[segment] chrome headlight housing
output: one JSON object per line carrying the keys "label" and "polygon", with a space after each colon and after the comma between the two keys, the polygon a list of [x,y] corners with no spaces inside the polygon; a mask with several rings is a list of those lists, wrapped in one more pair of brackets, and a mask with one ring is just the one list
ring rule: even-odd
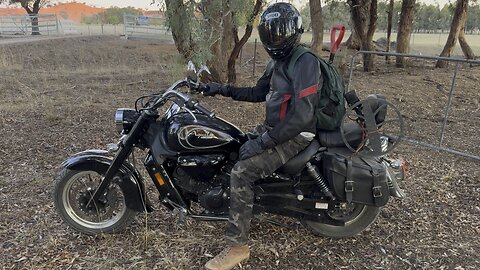
{"label": "chrome headlight housing", "polygon": [[133,109],[125,108],[121,108],[116,110],[115,115],[115,120],[116,128],[119,133],[128,134],[133,126],[136,122],[137,121],[140,114],[135,110]]}

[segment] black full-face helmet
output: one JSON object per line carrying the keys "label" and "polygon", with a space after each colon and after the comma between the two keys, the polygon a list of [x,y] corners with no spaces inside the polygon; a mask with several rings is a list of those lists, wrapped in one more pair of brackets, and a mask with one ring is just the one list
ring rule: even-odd
{"label": "black full-face helmet", "polygon": [[294,48],[299,44],[301,36],[303,32],[302,20],[299,12],[294,6],[288,3],[275,3],[266,8],[262,14],[258,28],[258,32],[261,40],[268,54],[274,59],[280,59],[289,55],[293,48]]}

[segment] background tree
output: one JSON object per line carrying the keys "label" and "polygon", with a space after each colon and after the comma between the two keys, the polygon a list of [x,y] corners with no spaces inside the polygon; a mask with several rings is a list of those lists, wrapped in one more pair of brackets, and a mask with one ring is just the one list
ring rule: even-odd
{"label": "background tree", "polygon": [[234,27],[234,40],[235,44],[228,61],[228,83],[236,83],[236,67],[235,63],[239,56],[241,50],[250,37],[253,30],[253,25],[263,5],[263,0],[255,0],[255,4],[246,24],[245,30],[244,34],[240,40],[238,37],[238,32],[236,27]]}
{"label": "background tree", "polygon": [[0,0],[0,4],[4,3],[15,4],[20,4],[21,6],[27,13],[31,18],[32,31],[32,35],[40,35],[40,33],[38,21],[38,14],[41,8],[51,1],[47,0]]}
{"label": "background tree", "polygon": [[311,47],[312,51],[318,55],[321,53],[323,46],[323,34],[324,28],[322,12],[322,5],[321,0],[309,0],[310,14],[311,20],[312,36],[312,40]]}
{"label": "background tree", "polygon": [[[464,32],[464,29],[466,18],[468,4],[468,0],[457,0],[456,6],[451,24],[449,35],[447,39],[446,43],[440,55],[442,57],[450,57],[454,47],[455,47],[456,41],[461,31]],[[467,58],[471,57],[472,58],[474,57],[473,53],[468,45],[465,40],[464,35],[462,42],[463,44],[462,49],[464,53]],[[436,64],[436,68],[442,68],[447,66],[447,61],[438,60]],[[470,51],[469,53],[468,48]]]}
{"label": "background tree", "polygon": [[[361,49],[367,51],[374,51],[373,36],[375,32],[376,27],[377,15],[377,0],[349,0],[348,2],[350,6],[354,33],[352,33],[352,37],[355,33],[360,41]],[[369,71],[373,70],[373,62],[374,56],[370,54],[363,54],[364,66],[364,71]]]}
{"label": "background tree", "polygon": [[[397,42],[397,53],[408,53],[410,48],[410,38],[412,31],[414,14],[415,0],[403,0],[402,5],[400,18],[400,22],[398,27]],[[396,63],[397,67],[405,67],[405,57],[396,57]]]}
{"label": "background tree", "polygon": [[477,0],[477,3],[471,3],[469,7],[468,8],[468,15],[465,24],[465,31],[469,31],[472,35],[474,31],[479,31],[480,29],[480,4]]}
{"label": "background tree", "polygon": [[123,23],[123,15],[126,14],[137,15],[142,15],[142,10],[131,7],[122,8],[116,7],[111,7],[100,13],[90,16],[86,17],[82,17],[81,22],[87,24],[108,24],[117,25]]}
{"label": "background tree", "polygon": [[[390,51],[391,39],[391,34],[393,23],[394,2],[394,0],[389,0],[389,4],[387,12],[387,43],[386,52],[388,52]],[[387,54],[386,59],[388,61],[389,61],[389,57]]]}
{"label": "background tree", "polygon": [[238,28],[243,25],[250,25],[253,29],[253,23],[259,12],[263,1],[245,0],[233,0],[229,1],[211,0],[190,1],[176,0],[165,0],[164,2],[168,22],[177,50],[183,55],[185,59],[192,60],[197,63],[206,62],[210,69],[215,80],[225,82],[228,80],[233,84],[236,78],[233,74],[235,71],[228,71],[235,66],[231,59],[236,59],[242,47],[251,35],[251,31],[246,31],[241,40],[238,36]]}

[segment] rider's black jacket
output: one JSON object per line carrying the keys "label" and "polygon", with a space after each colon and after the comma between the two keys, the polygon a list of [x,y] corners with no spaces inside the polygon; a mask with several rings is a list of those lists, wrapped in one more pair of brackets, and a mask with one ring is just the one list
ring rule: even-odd
{"label": "rider's black jacket", "polygon": [[239,88],[237,87],[229,87],[229,94],[234,100],[256,102],[261,102],[266,101],[266,118],[265,122],[266,126],[271,128],[268,133],[273,140],[278,144],[285,142],[293,138],[302,132],[307,132],[316,133],[316,129],[315,110],[319,101],[318,93],[321,89],[323,81],[320,70],[320,66],[316,57],[310,53],[306,53],[301,56],[294,65],[294,73],[291,80],[287,77],[287,69],[291,55],[281,60],[276,60],[271,71],[267,69],[254,87]]}

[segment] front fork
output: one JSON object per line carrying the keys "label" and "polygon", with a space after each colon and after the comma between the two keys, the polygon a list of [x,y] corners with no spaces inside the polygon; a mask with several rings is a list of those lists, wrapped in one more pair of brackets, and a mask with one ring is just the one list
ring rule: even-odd
{"label": "front fork", "polygon": [[94,202],[98,202],[100,198],[110,184],[116,174],[130,154],[134,146],[138,139],[142,134],[145,125],[148,120],[148,116],[146,112],[142,112],[132,129],[124,140],[120,144],[120,149],[116,154],[112,162],[100,184],[95,191],[93,195],[90,199],[87,205],[88,206]]}

